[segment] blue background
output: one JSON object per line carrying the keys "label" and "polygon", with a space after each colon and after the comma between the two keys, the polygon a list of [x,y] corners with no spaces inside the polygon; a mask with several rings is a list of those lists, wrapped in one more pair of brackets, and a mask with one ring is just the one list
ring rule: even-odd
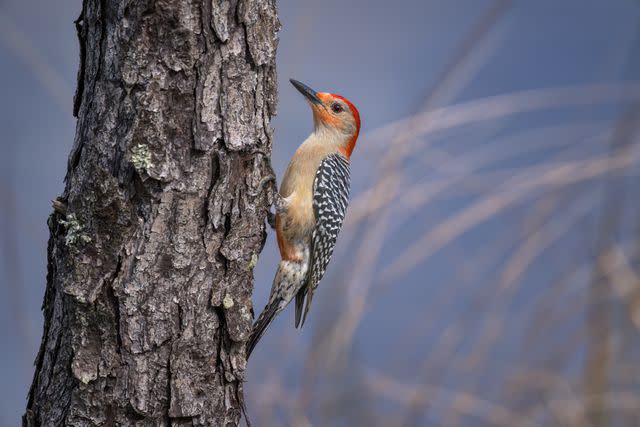
{"label": "blue background", "polygon": [[[637,364],[639,317],[635,302],[639,257],[638,150],[628,149],[628,162],[613,175],[598,170],[617,142],[637,145],[637,133],[619,142],[614,131],[640,97],[640,2],[632,0],[551,0],[500,2],[477,0],[324,0],[283,0],[278,3],[282,28],[278,50],[279,108],[275,121],[274,168],[280,177],[295,148],[311,131],[311,117],[304,101],[287,82],[291,76],[318,90],[342,94],[358,106],[364,126],[353,159],[352,214],[373,205],[368,216],[351,218],[340,238],[334,259],[314,301],[309,322],[301,332],[294,330],[291,308],[281,315],[261,342],[249,367],[246,387],[251,417],[256,425],[510,425],[518,416],[534,425],[557,425],[571,402],[588,402],[589,355],[601,347],[611,348],[605,391],[640,400],[640,371]],[[80,10],[80,1],[4,0],[0,2],[0,140],[3,148],[0,158],[0,332],[1,352],[0,425],[16,425],[24,409],[35,356],[40,343],[50,200],[60,194],[76,124],[71,112],[79,52],[73,22]],[[260,309],[267,299],[278,256],[272,233],[256,269],[255,306]],[[594,286],[607,287],[605,341],[589,333],[601,318],[590,317],[589,295]],[[530,183],[569,167],[571,177],[594,170],[590,177],[538,185]],[[601,278],[600,255],[613,253],[616,273],[627,259],[630,271]],[[603,219],[618,195],[625,201],[616,212],[615,228],[601,238]],[[610,425],[626,425],[620,397],[612,399]],[[414,116],[424,109],[440,111],[441,116]],[[503,208],[496,208],[505,197],[515,199]],[[512,100],[500,114],[500,99]],[[472,102],[486,103],[471,111]],[[444,128],[424,132],[428,125]]]}

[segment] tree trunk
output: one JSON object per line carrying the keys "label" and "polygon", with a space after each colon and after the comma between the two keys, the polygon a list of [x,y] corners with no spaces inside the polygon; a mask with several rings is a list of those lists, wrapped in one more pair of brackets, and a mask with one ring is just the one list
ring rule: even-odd
{"label": "tree trunk", "polygon": [[77,23],[81,58],[74,112],[78,119],[74,146],[70,155],[64,193],[55,203],[49,223],[47,286],[43,305],[45,329],[23,423],[27,425],[239,425],[243,401],[242,386],[246,362],[244,348],[252,322],[253,268],[266,238],[265,219],[274,191],[266,183],[270,174],[271,131],[268,123],[276,108],[275,52],[279,25],[274,0],[145,0],[85,0]]}

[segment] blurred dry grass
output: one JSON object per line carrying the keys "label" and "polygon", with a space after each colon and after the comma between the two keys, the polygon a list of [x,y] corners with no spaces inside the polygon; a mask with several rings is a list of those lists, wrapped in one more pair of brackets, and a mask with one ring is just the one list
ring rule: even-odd
{"label": "blurred dry grass", "polygon": [[[640,367],[634,365],[640,349],[638,335],[640,324],[640,213],[636,189],[640,167],[640,139],[637,103],[630,106],[628,113],[634,120],[570,123],[538,129],[520,145],[520,133],[457,154],[446,152],[446,135],[437,147],[430,146],[428,129],[399,139],[417,151],[410,162],[420,162],[434,150],[445,160],[425,177],[405,175],[406,162],[399,162],[389,171],[386,156],[398,156],[397,146],[379,148],[384,154],[380,161],[381,179],[354,197],[340,247],[355,251],[355,259],[337,252],[334,262],[341,273],[325,282],[324,298],[341,306],[317,308],[314,316],[336,316],[318,320],[304,374],[307,379],[298,391],[288,390],[278,376],[253,391],[263,425],[313,425],[302,415],[312,413],[322,421],[314,425],[581,426],[635,426],[640,420]],[[354,336],[373,308],[383,303],[389,293],[402,293],[413,270],[428,271],[429,259],[452,247],[456,246],[459,269],[447,283],[423,283],[433,289],[429,301],[422,301],[423,309],[406,328],[411,330],[384,351],[395,355],[389,366],[375,369],[361,364],[370,358],[353,352]],[[526,98],[546,98],[540,109],[595,102],[627,102],[640,100],[638,83],[532,91]],[[445,107],[459,125],[480,120],[498,120],[532,105],[502,108],[500,98],[473,101],[484,106],[471,114],[465,105]],[[462,197],[466,202],[442,219],[424,224],[426,230],[414,229],[424,211],[450,197]],[[464,250],[466,233],[483,227],[495,234],[480,249]],[[410,228],[403,250],[391,257],[383,253],[385,241]],[[415,361],[422,354],[422,363],[411,367],[411,381],[395,378],[396,366]],[[526,155],[530,164],[519,167],[510,166],[510,158]],[[455,310],[461,299],[470,309],[451,317],[445,309]],[[438,314],[449,322],[443,329],[434,330]],[[382,129],[366,136],[372,141]],[[418,114],[420,118],[431,121],[429,114]],[[583,137],[566,139],[568,133]],[[394,409],[381,409],[391,402]]]}
{"label": "blurred dry grass", "polygon": [[[637,188],[640,164],[640,81],[540,89],[489,97],[456,104],[449,103],[477,67],[467,64],[497,47],[481,46],[511,3],[499,0],[469,33],[417,114],[365,134],[360,145],[368,159],[377,163],[376,179],[353,197],[332,270],[339,272],[325,279],[321,307],[316,307],[314,341],[305,352],[290,348],[296,358],[307,356],[301,385],[288,385],[273,367],[260,367],[269,373],[266,383],[249,389],[260,425],[413,426],[640,426],[640,367],[636,362],[640,348],[640,206]],[[390,338],[382,326],[386,300],[412,286],[429,287],[429,299],[415,304],[421,309],[403,317],[405,333]],[[354,341],[358,330],[385,336],[377,355],[363,354],[374,347]],[[447,266],[460,265],[445,281],[434,283],[427,273],[444,259]],[[512,125],[521,117],[555,117],[552,124]],[[403,250],[391,254],[384,249],[390,239]],[[454,206],[445,216],[438,215],[438,203]],[[586,109],[599,112],[576,120]]]}

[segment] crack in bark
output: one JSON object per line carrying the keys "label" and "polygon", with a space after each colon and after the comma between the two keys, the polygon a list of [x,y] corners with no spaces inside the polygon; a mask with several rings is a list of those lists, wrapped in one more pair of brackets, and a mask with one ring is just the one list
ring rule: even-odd
{"label": "crack in bark", "polygon": [[73,116],[78,118],[78,113],[81,105],[84,92],[84,83],[86,67],[86,27],[84,22],[85,6],[86,0],[83,2],[81,11],[79,17],[74,22],[79,43],[80,56],[79,63],[79,68],[77,76],[77,86],[73,103]]}
{"label": "crack in bark", "polygon": [[115,317],[114,322],[115,322],[116,340],[117,344],[116,351],[118,355],[121,355],[122,347],[121,322],[120,305],[119,299],[115,293],[115,290],[113,286],[114,282],[120,273],[122,268],[122,257],[118,255],[118,259],[116,269],[113,275],[106,285],[107,298],[110,303]]}

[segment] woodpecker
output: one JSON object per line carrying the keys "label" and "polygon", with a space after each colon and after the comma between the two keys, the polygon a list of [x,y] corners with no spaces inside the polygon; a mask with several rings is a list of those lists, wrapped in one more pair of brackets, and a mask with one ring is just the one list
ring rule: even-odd
{"label": "woodpecker", "polygon": [[276,203],[275,227],[281,259],[273,283],[268,303],[255,323],[247,345],[247,359],[271,322],[289,303],[295,296],[295,328],[304,324],[316,289],[326,270],[346,213],[350,186],[350,158],[360,131],[360,118],[358,110],[351,102],[339,95],[314,91],[303,83],[290,79],[291,83],[307,100],[313,112],[314,131],[297,149],[288,166],[281,184]]}

